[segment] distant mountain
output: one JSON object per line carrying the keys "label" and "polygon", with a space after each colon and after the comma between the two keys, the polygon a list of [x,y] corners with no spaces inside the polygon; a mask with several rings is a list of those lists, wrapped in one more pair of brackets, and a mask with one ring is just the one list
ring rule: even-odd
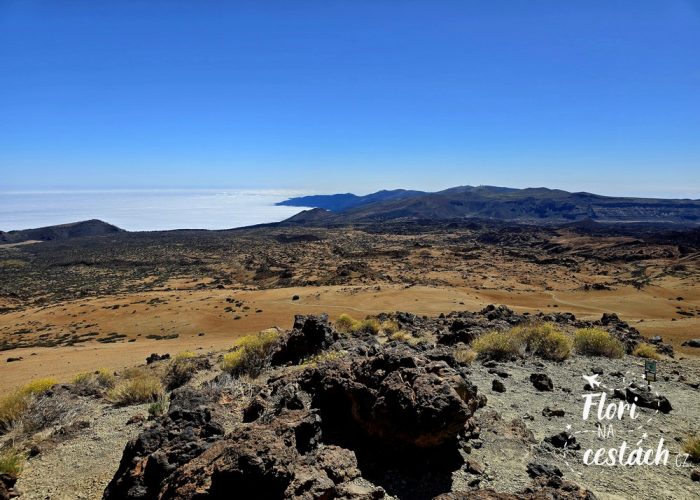
{"label": "distant mountain", "polygon": [[5,232],[0,231],[0,243],[17,243],[25,241],[41,241],[62,240],[79,237],[88,236],[95,236],[112,234],[125,231],[117,227],[99,220],[94,219],[92,220],[82,221],[78,222],[32,229],[20,230]]}
{"label": "distant mountain", "polygon": [[368,195],[360,196],[350,193],[327,195],[316,195],[292,198],[278,203],[275,205],[284,206],[306,207],[321,208],[333,211],[341,211],[360,206],[376,202],[402,199],[426,193],[419,191],[415,191],[398,189],[396,190],[383,190]]}
{"label": "distant mountain", "polygon": [[609,197],[584,192],[572,193],[566,191],[544,188],[515,189],[490,186],[461,186],[434,193],[419,193],[377,201],[364,201],[352,207],[336,210],[332,218],[326,215],[319,220],[317,216],[309,218],[309,223],[332,221],[336,223],[371,222],[390,220],[448,220],[474,218],[535,223],[569,223],[578,221],[668,223],[691,225],[700,225],[700,200],[685,200],[617,197]]}

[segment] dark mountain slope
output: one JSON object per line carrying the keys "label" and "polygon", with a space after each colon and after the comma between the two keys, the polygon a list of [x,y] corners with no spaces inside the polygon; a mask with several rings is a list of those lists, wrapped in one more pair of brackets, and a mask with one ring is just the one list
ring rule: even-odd
{"label": "dark mountain slope", "polygon": [[577,221],[667,223],[690,225],[700,224],[700,200],[675,200],[640,198],[608,197],[584,192],[574,193],[544,188],[513,189],[488,186],[461,186],[434,193],[425,193],[403,198],[368,203],[341,211],[333,222],[364,222],[403,219],[442,220],[476,218],[537,223],[564,223]]}
{"label": "dark mountain slope", "polygon": [[5,232],[0,231],[0,243],[16,243],[33,240],[43,241],[60,240],[86,236],[95,236],[112,234],[125,231],[117,227],[99,220],[94,219],[92,220],[82,221],[78,222],[32,229],[20,230]]}

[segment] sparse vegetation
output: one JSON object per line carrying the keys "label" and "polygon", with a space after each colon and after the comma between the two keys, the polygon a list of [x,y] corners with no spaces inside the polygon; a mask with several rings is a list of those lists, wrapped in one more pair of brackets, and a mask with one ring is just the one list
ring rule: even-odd
{"label": "sparse vegetation", "polygon": [[363,320],[358,320],[353,318],[347,314],[341,314],[336,321],[334,325],[337,331],[341,333],[367,333],[375,335],[383,334],[389,337],[398,332],[400,328],[397,322],[392,320],[387,320],[380,322],[378,319],[369,317]]}
{"label": "sparse vegetation", "polygon": [[141,371],[138,375],[134,375],[127,378],[108,391],[107,396],[108,400],[117,405],[128,405],[145,403],[158,401],[163,395],[164,390],[160,378],[154,374]]}
{"label": "sparse vegetation", "polygon": [[625,352],[624,345],[617,339],[608,332],[599,328],[584,328],[576,331],[574,337],[575,348],[578,353],[591,356],[599,356],[613,358],[621,358]]}
{"label": "sparse vegetation", "polygon": [[644,343],[640,343],[634,350],[631,354],[634,356],[656,360],[661,360],[662,356],[658,353],[655,347],[649,344]]}
{"label": "sparse vegetation", "polygon": [[279,340],[279,333],[274,329],[269,329],[254,335],[249,335],[238,340],[235,350],[224,355],[222,363],[222,369],[227,372],[233,375],[247,374],[253,377],[258,376],[269,364],[273,352]]}
{"label": "sparse vegetation", "polygon": [[310,366],[314,367],[325,362],[333,361],[341,359],[347,354],[343,351],[326,351],[315,355],[308,358],[301,363],[301,366],[307,367]]}
{"label": "sparse vegetation", "polygon": [[113,372],[104,368],[102,368],[97,370],[95,374],[97,382],[101,387],[110,388],[114,386],[114,380],[115,378]]}
{"label": "sparse vegetation", "polygon": [[691,459],[696,462],[700,462],[700,434],[696,434],[688,437],[684,442],[682,448],[684,452],[688,454]]}
{"label": "sparse vegetation", "polygon": [[25,457],[23,453],[14,448],[7,448],[0,451],[0,475],[5,474],[14,478],[18,477],[22,470]]}

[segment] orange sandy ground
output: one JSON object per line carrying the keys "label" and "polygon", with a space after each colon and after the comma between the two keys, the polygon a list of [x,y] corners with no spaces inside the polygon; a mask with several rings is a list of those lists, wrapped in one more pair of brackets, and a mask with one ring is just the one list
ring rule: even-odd
{"label": "orange sandy ground", "polygon": [[[344,286],[293,288],[245,291],[237,290],[175,290],[79,300],[0,315],[0,335],[7,336],[17,329],[41,325],[51,325],[41,333],[61,334],[71,330],[69,325],[81,322],[94,325],[79,331],[98,331],[102,337],[111,332],[126,334],[137,341],[105,344],[91,341],[71,347],[27,348],[0,352],[0,394],[35,378],[50,376],[66,382],[77,373],[105,367],[116,370],[142,363],[151,352],[175,354],[187,350],[217,351],[229,348],[237,337],[274,326],[290,328],[294,315],[327,312],[334,318],[344,312],[360,317],[385,311],[408,311],[421,315],[434,315],[455,310],[478,310],[489,303],[506,304],[518,311],[569,311],[584,319],[598,319],[603,312],[615,312],[647,336],[660,335],[682,355],[700,355],[679,345],[686,339],[700,337],[700,317],[684,317],[676,314],[677,296],[683,296],[682,307],[700,309],[700,289],[652,286],[639,290],[630,287],[611,291],[511,292],[463,288],[382,286]],[[247,311],[225,312],[230,297],[244,301]],[[179,338],[171,340],[148,340],[144,335],[179,333]],[[144,302],[155,298],[166,299],[167,303],[150,305]],[[23,357],[19,362],[6,363],[6,357]],[[296,293],[301,297],[297,302],[291,299]],[[123,306],[117,309],[107,308],[117,304]]]}

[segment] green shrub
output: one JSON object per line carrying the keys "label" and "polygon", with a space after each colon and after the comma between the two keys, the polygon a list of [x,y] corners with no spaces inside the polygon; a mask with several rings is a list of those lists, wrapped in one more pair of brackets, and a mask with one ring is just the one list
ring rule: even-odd
{"label": "green shrub", "polygon": [[185,351],[179,353],[175,356],[175,360],[181,360],[194,358],[197,355],[192,351]]}
{"label": "green shrub", "polygon": [[22,470],[23,464],[25,459],[25,455],[15,448],[8,448],[0,451],[0,474],[6,474],[14,478],[18,477]]}
{"label": "green shrub", "polygon": [[503,332],[493,331],[480,336],[472,343],[472,347],[477,354],[479,358],[488,359],[504,360],[509,359],[513,356],[518,356],[522,354],[523,344],[522,339],[516,336],[512,335],[510,331]]}
{"label": "green shrub", "polygon": [[607,331],[599,328],[584,328],[576,331],[574,337],[575,348],[578,353],[591,356],[600,356],[612,358],[619,358],[623,356],[625,352],[624,345]]}
{"label": "green shrub", "polygon": [[314,367],[325,362],[333,361],[341,359],[346,355],[346,351],[325,351],[312,356],[304,360],[301,364],[301,366],[308,367]]}
{"label": "green shrub", "polygon": [[151,404],[148,409],[148,412],[151,417],[155,417],[160,416],[164,414],[166,410],[166,404],[164,400],[160,400],[156,402]]}
{"label": "green shrub", "polygon": [[688,437],[684,442],[682,447],[683,451],[689,455],[692,460],[696,462],[700,461],[700,434],[696,434]]}
{"label": "green shrub", "polygon": [[662,356],[658,353],[655,347],[649,344],[644,343],[640,343],[634,350],[631,354],[634,356],[656,360],[661,360]]}
{"label": "green shrub", "polygon": [[254,335],[249,335],[238,340],[235,350],[224,355],[222,363],[222,369],[227,372],[233,375],[237,375],[246,374],[256,378],[269,364],[272,355],[279,341],[279,333],[273,329],[269,329]]}
{"label": "green shrub", "polygon": [[107,396],[108,400],[117,405],[128,405],[155,402],[162,398],[164,391],[160,378],[153,374],[142,371],[137,375],[132,375],[108,391]]}

